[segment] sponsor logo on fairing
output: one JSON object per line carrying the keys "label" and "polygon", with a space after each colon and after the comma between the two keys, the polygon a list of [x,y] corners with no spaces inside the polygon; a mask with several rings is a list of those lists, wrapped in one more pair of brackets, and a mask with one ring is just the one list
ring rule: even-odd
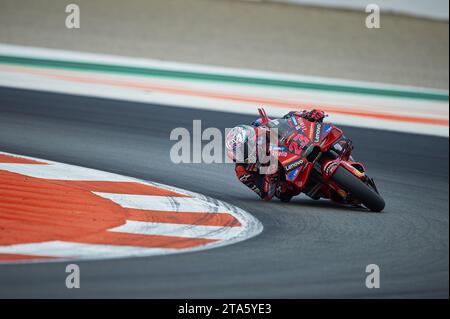
{"label": "sponsor logo on fairing", "polygon": [[325,134],[329,133],[330,129],[331,131],[332,125],[330,124],[326,124],[324,127],[324,132]]}
{"label": "sponsor logo on fairing", "polygon": [[285,157],[287,156],[287,152],[285,151],[278,151],[272,150],[271,152],[271,156],[278,157]]}
{"label": "sponsor logo on fairing", "polygon": [[322,125],[321,123],[317,123],[315,130],[314,137],[314,142],[316,143],[320,142],[321,135],[322,131]]}
{"label": "sponsor logo on fairing", "polygon": [[288,181],[293,181],[298,175],[300,171],[300,169],[296,169],[294,170],[293,170],[289,172],[287,177]]}
{"label": "sponsor logo on fairing", "polygon": [[295,116],[292,116],[291,118],[295,126],[299,125],[298,124],[297,120],[296,120]]}
{"label": "sponsor logo on fairing", "polygon": [[286,166],[285,168],[286,172],[292,171],[292,170],[297,168],[304,164],[304,160],[302,159],[298,159],[300,160],[297,160],[287,165]]}
{"label": "sponsor logo on fairing", "polygon": [[298,125],[299,127],[301,132],[306,131],[307,129],[306,125],[303,121],[302,119],[299,123],[298,121]]}
{"label": "sponsor logo on fairing", "polygon": [[283,146],[279,146],[271,145],[270,148],[271,151],[287,151],[288,149],[287,147]]}
{"label": "sponsor logo on fairing", "polygon": [[292,116],[291,119],[294,126],[298,133],[301,133],[303,131],[298,122],[296,118],[294,117],[296,116]]}

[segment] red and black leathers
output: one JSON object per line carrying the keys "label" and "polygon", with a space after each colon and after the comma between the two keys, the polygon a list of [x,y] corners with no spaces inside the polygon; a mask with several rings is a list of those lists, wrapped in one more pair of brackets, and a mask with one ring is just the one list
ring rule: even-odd
{"label": "red and black leathers", "polygon": [[[279,181],[277,172],[273,174],[260,174],[259,170],[261,165],[258,163],[236,163],[235,168],[237,179],[260,196],[264,200],[270,200],[274,195],[278,197],[286,190],[287,185],[284,183]],[[301,112],[295,111],[290,112],[283,117],[286,118],[294,115],[308,120],[312,122],[322,122],[325,115],[323,111],[314,109],[310,111],[305,110]],[[259,131],[259,122],[256,121],[251,124],[256,127],[254,129]]]}
{"label": "red and black leathers", "polygon": [[270,200],[274,195],[276,190],[277,180],[277,174],[260,174],[259,171],[258,164],[254,163],[250,164],[236,164],[235,170],[239,181],[248,187],[260,196],[263,200]]}

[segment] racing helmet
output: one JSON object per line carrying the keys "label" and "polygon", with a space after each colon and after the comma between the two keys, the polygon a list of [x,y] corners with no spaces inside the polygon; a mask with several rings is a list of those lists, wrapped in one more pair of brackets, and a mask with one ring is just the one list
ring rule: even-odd
{"label": "racing helmet", "polygon": [[256,161],[256,134],[255,130],[252,126],[246,125],[238,125],[230,130],[227,134],[225,143],[228,157],[235,162],[242,163],[252,163]]}

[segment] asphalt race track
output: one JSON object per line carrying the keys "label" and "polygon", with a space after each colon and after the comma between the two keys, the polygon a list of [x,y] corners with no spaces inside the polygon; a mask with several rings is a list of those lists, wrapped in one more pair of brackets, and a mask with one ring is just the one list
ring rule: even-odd
{"label": "asphalt race track", "polygon": [[[198,192],[239,206],[256,216],[264,225],[264,233],[254,238],[234,245],[201,252],[143,258],[78,262],[81,270],[81,288],[68,290],[65,286],[65,263],[43,263],[0,266],[0,298],[23,297],[48,297],[227,298],[374,297],[448,297],[449,282],[448,175],[448,139],[346,127],[343,131],[354,140],[356,158],[364,162],[370,175],[374,177],[387,204],[384,213],[372,213],[333,205],[326,201],[314,201],[302,196],[287,204],[276,201],[265,203],[237,182],[231,164],[190,164],[176,165],[170,162],[169,151],[174,142],[169,140],[170,131],[176,127],[192,128],[192,119],[202,119],[202,127],[224,128],[252,121],[254,117],[232,114],[21,90],[0,87],[0,150],[93,168],[164,183]],[[381,289],[365,288],[365,266],[372,263],[379,264],[381,271]]]}

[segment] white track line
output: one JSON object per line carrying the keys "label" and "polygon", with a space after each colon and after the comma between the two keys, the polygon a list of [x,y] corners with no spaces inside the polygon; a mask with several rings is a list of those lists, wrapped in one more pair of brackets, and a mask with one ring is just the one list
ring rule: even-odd
{"label": "white track line", "polygon": [[139,195],[116,194],[112,193],[94,192],[97,195],[110,200],[125,208],[148,210],[168,211],[177,212],[188,212],[211,213],[226,213],[227,208],[226,207],[209,202],[203,201],[196,198],[181,197],[161,196]]}
{"label": "white track line", "polygon": [[221,240],[226,240],[227,238],[239,236],[242,231],[241,227],[206,226],[167,223],[145,222],[127,220],[124,225],[112,229],[109,231],[146,235],[175,236],[191,238],[201,238]]}
{"label": "white track line", "polygon": [[32,177],[51,180],[85,181],[115,181],[119,182],[130,181],[134,181],[134,179],[128,177],[92,169],[57,163],[53,163],[49,165],[31,164],[0,163],[0,170],[4,170]]}
{"label": "white track line", "polygon": [[5,246],[0,246],[0,253],[9,254],[19,254],[37,256],[42,256],[75,259],[79,258],[83,259],[88,258],[109,258],[141,256],[145,256],[165,254],[176,252],[178,249],[168,248],[151,248],[127,246],[115,245],[109,245],[89,244],[60,241],[49,241],[47,242],[24,244],[20,244]]}

